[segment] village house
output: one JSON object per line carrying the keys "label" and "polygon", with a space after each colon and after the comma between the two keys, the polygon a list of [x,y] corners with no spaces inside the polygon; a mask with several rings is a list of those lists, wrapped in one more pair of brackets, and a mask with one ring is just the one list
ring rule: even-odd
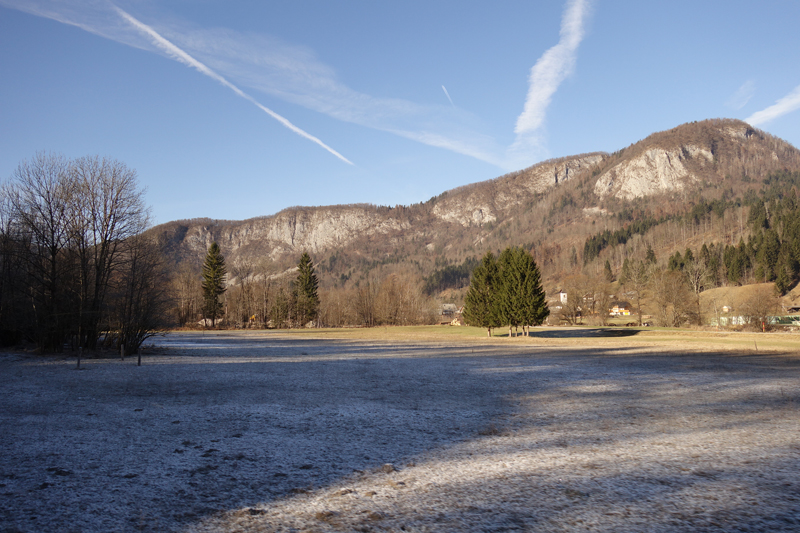
{"label": "village house", "polygon": [[618,301],[616,302],[612,302],[612,306],[609,310],[609,315],[614,316],[631,316],[631,306],[629,302],[625,301]]}

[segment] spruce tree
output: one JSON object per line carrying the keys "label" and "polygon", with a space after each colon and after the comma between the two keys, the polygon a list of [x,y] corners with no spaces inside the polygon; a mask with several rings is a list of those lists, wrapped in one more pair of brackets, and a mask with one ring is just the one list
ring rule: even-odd
{"label": "spruce tree", "polygon": [[509,326],[509,338],[512,334],[512,329],[521,326],[540,325],[549,315],[544,291],[542,287],[539,269],[530,253],[519,247],[505,249],[500,255],[499,264],[501,282],[499,286],[498,314],[501,322]]}
{"label": "spruce tree", "polygon": [[787,269],[782,265],[778,267],[778,273],[775,282],[775,289],[779,296],[785,295],[788,291],[791,285],[791,280],[787,272]]}
{"label": "spruce tree", "polygon": [[209,248],[204,262],[202,274],[203,279],[202,284],[204,303],[203,308],[204,318],[210,319],[212,325],[216,325],[217,317],[221,316],[223,311],[222,303],[219,298],[226,291],[225,280],[227,272],[224,258],[217,243],[213,242]]}
{"label": "spruce tree", "polygon": [[487,334],[491,338],[491,330],[502,325],[499,321],[497,314],[497,296],[499,280],[499,273],[497,261],[491,251],[485,254],[478,266],[473,270],[471,282],[464,301],[463,318],[468,325],[487,328]]}
{"label": "spruce tree", "polygon": [[645,257],[645,262],[650,263],[654,265],[657,263],[657,259],[653,249],[652,248],[652,247],[649,242]]}
{"label": "spruce tree", "polygon": [[522,275],[518,267],[515,263],[516,259],[515,248],[507,248],[501,252],[498,260],[501,280],[499,284],[497,309],[499,318],[501,322],[509,327],[509,338],[513,337],[512,328],[518,327],[521,323],[522,319],[521,312],[522,301],[521,292]]}
{"label": "spruce tree", "polygon": [[523,288],[525,295],[526,306],[523,316],[523,325],[528,327],[527,336],[530,332],[529,326],[540,326],[549,316],[550,312],[546,299],[546,295],[541,282],[541,275],[538,266],[530,253],[525,252],[522,258],[526,279]]}
{"label": "spruce tree", "polygon": [[604,266],[604,274],[605,280],[609,283],[613,282],[614,280],[614,276],[609,260],[606,260]]}
{"label": "spruce tree", "polygon": [[313,265],[312,261],[308,253],[304,251],[297,266],[298,270],[298,274],[293,285],[293,292],[292,296],[295,301],[295,307],[296,319],[299,325],[302,326],[317,318],[319,309],[318,282]]}
{"label": "spruce tree", "polygon": [[624,260],[619,280],[620,284],[624,285],[627,281],[630,275],[631,266],[628,258],[626,257]]}

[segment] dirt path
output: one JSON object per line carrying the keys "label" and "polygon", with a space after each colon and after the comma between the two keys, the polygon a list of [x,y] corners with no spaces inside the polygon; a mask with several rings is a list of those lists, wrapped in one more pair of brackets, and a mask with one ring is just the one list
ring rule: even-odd
{"label": "dirt path", "polygon": [[799,530],[800,526],[800,362],[780,355],[736,356],[714,353],[662,353],[664,349],[617,346],[606,348],[415,343],[299,339],[272,335],[227,335],[171,334],[137,368],[132,360],[90,360],[77,372],[72,358],[0,357],[0,531],[509,531],[608,531]]}

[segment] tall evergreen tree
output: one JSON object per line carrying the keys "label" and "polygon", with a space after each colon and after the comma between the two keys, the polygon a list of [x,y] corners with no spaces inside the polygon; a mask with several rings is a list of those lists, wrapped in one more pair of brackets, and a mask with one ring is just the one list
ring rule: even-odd
{"label": "tall evergreen tree", "polygon": [[525,272],[525,280],[523,286],[524,299],[525,303],[522,319],[523,326],[528,328],[526,335],[530,334],[529,326],[540,326],[549,315],[549,309],[547,305],[545,292],[542,286],[540,271],[531,254],[520,249],[521,254],[520,261],[523,272]]}
{"label": "tall evergreen tree", "polygon": [[549,314],[544,291],[542,287],[539,269],[530,253],[519,247],[512,247],[503,251],[498,259],[501,280],[498,293],[499,298],[497,307],[500,321],[509,326],[509,338],[512,334],[512,329],[521,326],[540,325]]}
{"label": "tall evergreen tree", "polygon": [[768,215],[764,202],[760,199],[756,199],[752,204],[748,216],[748,224],[752,227],[754,231],[759,231],[770,227]]}
{"label": "tall evergreen tree", "polygon": [[604,277],[606,281],[606,282],[610,283],[614,281],[614,276],[609,260],[606,260],[604,266]]}
{"label": "tall evergreen tree", "polygon": [[487,328],[487,333],[491,338],[491,330],[501,325],[496,310],[499,279],[499,273],[497,261],[491,251],[485,254],[478,266],[473,270],[471,282],[464,303],[463,317],[467,324],[474,326]]}
{"label": "tall evergreen tree", "polygon": [[625,284],[629,277],[631,268],[630,262],[627,256],[624,260],[619,280],[620,284]]}
{"label": "tall evergreen tree", "polygon": [[221,316],[223,312],[223,305],[219,298],[226,290],[225,284],[227,272],[224,258],[218,245],[215,241],[209,248],[204,262],[202,274],[203,279],[202,284],[204,303],[203,310],[205,319],[210,319],[212,325],[216,325],[217,318]]}
{"label": "tall evergreen tree", "polygon": [[773,229],[769,229],[764,232],[763,239],[757,253],[756,259],[759,264],[760,270],[757,280],[766,282],[775,280],[775,271],[777,267],[781,248],[781,244],[777,232]]}
{"label": "tall evergreen tree", "polygon": [[509,327],[509,338],[513,336],[512,329],[519,327],[522,323],[522,309],[524,305],[524,297],[522,293],[522,287],[524,283],[524,275],[518,263],[519,259],[517,252],[518,247],[504,249],[498,259],[501,281],[499,285],[497,310],[500,321]]}
{"label": "tall evergreen tree", "polygon": [[783,296],[789,289],[791,285],[791,279],[788,274],[787,269],[783,266],[778,267],[778,271],[775,282],[775,287],[777,292],[779,296]]}
{"label": "tall evergreen tree", "polygon": [[304,251],[297,266],[298,270],[298,274],[293,284],[293,292],[292,296],[295,301],[295,307],[296,319],[299,325],[302,326],[317,318],[319,309],[318,282],[313,265],[312,261],[308,253]]}
{"label": "tall evergreen tree", "polygon": [[648,243],[648,245],[645,257],[645,262],[650,263],[654,265],[657,263],[657,259],[654,251],[650,243]]}

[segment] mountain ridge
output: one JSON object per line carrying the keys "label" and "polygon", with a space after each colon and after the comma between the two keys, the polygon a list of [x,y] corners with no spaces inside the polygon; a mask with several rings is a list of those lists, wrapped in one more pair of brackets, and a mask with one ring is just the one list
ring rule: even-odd
{"label": "mountain ridge", "polygon": [[492,179],[456,187],[417,205],[392,207],[363,204],[286,208],[275,214],[238,221],[218,221],[203,219],[169,222],[150,229],[164,240],[172,262],[200,265],[209,244],[216,240],[232,267],[268,260],[281,268],[289,267],[304,250],[309,251],[324,274],[320,282],[337,284],[381,266],[411,263],[419,275],[427,275],[437,265],[454,263],[509,244],[525,244],[537,249],[540,263],[547,263],[549,255],[561,257],[577,246],[579,250],[588,233],[599,225],[607,227],[617,224],[611,219],[622,210],[635,208],[664,213],[677,209],[698,194],[712,198],[746,189],[776,170],[800,171],[800,151],[787,142],[735,119],[714,119],[681,125],[652,135],[614,153],[595,152],[552,159]]}

